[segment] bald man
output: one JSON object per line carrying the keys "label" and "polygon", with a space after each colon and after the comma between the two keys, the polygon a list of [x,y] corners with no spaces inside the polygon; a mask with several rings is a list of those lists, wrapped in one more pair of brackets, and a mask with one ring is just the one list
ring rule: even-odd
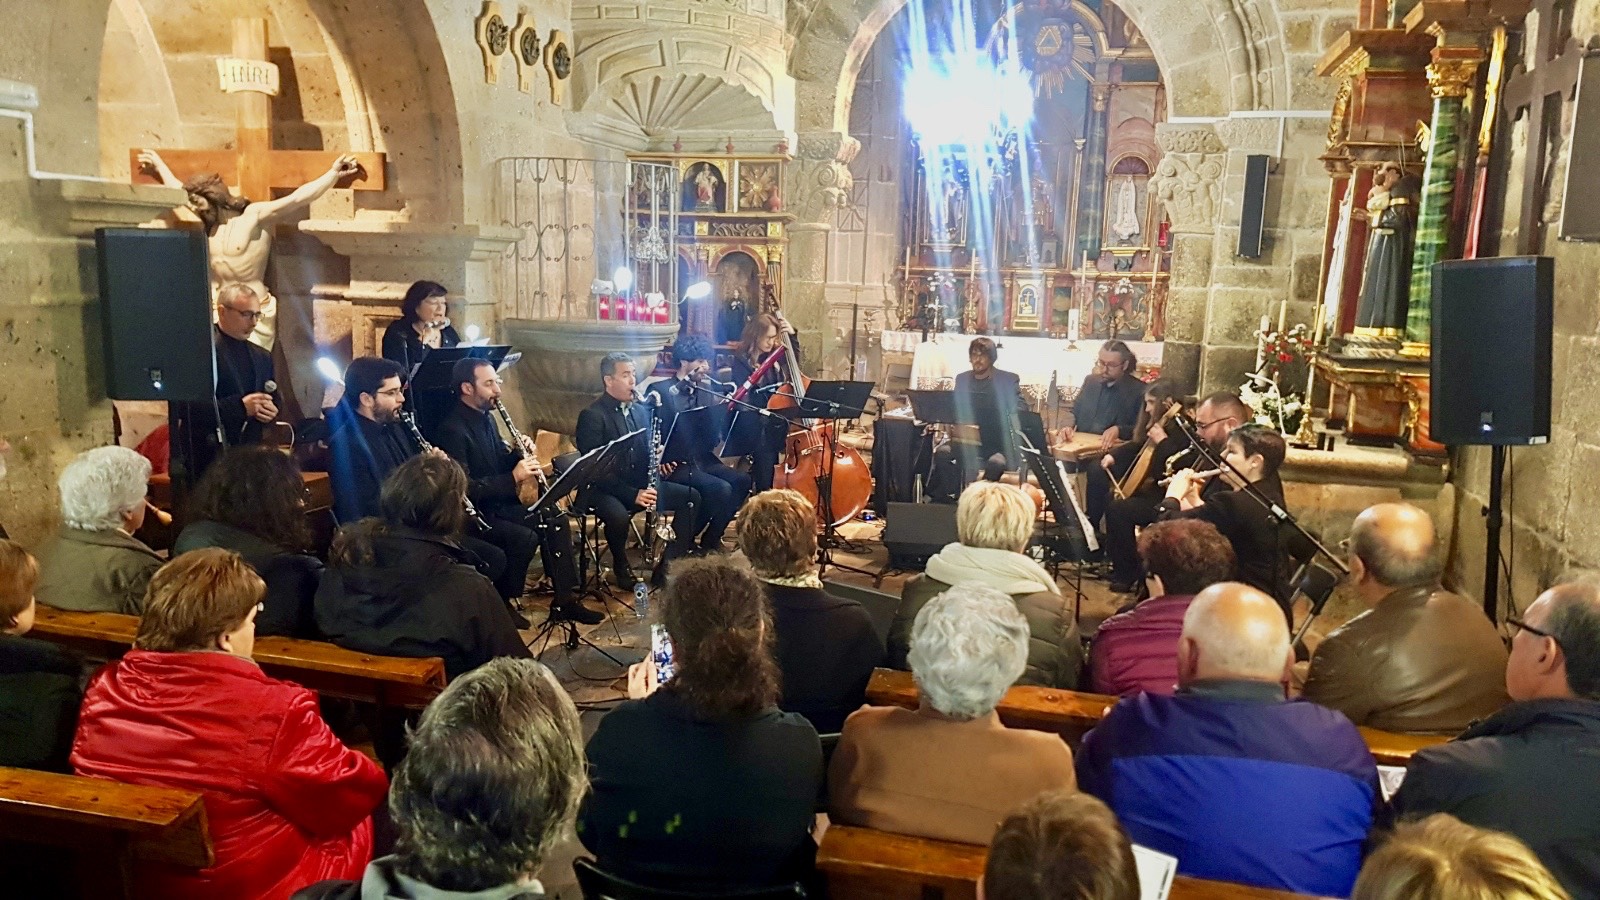
{"label": "bald man", "polygon": [[1431,518],[1419,508],[1403,504],[1380,504],[1363,511],[1354,522],[1349,547],[1350,584],[1370,608],[1332,633],[1321,643],[1311,661],[1304,691],[1305,698],[1346,714],[1354,724],[1395,732],[1455,734],[1506,703],[1505,681],[1506,649],[1495,627],[1472,601],[1444,590],[1438,583],[1442,569]]}
{"label": "bald man", "polygon": [[1450,743],[1419,751],[1412,759],[1402,786],[1391,800],[1394,818],[1419,818],[1443,811],[1475,826],[1509,833],[1526,843],[1575,898],[1600,898],[1600,756],[1594,749],[1600,746],[1600,588],[1593,580],[1555,587],[1541,595],[1519,619],[1509,620],[1515,629],[1505,675],[1512,702]]}
{"label": "bald man", "polygon": [[1280,606],[1266,594],[1238,582],[1225,582],[1200,591],[1186,612],[1178,649],[1179,689],[1170,697],[1146,693],[1120,701],[1084,739],[1076,763],[1079,788],[1102,799],[1114,810],[1133,842],[1177,857],[1179,874],[1322,896],[1348,896],[1360,867],[1361,853],[1379,796],[1376,765],[1359,732],[1344,716],[1312,703],[1286,699],[1283,685],[1293,660],[1288,630]]}

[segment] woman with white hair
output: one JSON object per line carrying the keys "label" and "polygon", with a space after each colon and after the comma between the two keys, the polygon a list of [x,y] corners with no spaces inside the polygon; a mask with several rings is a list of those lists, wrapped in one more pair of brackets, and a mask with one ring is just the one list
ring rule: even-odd
{"label": "woman with white hair", "polygon": [[1072,753],[1058,735],[1004,727],[994,708],[1023,670],[1028,656],[1029,626],[1009,595],[981,584],[961,583],[935,597],[918,611],[911,631],[909,661],[921,695],[918,710],[866,706],[848,717],[829,769],[830,818],[833,822],[937,839],[987,845],[1006,814],[1041,792],[1075,788]]}
{"label": "woman with white hair", "polygon": [[1031,640],[1028,647],[1027,666],[1018,683],[1075,690],[1085,655],[1074,618],[1052,577],[1041,565],[1023,553],[1033,533],[1036,511],[1032,502],[1018,487],[981,480],[969,486],[960,496],[957,512],[958,543],[949,544],[930,558],[924,574],[907,581],[888,638],[888,664],[899,669],[907,668],[910,630],[918,611],[934,596],[963,581],[993,587],[1009,596],[1027,620]]}
{"label": "woman with white hair", "polygon": [[147,483],[152,470],[149,461],[131,449],[118,446],[97,447],[78,455],[65,468],[58,481],[63,522],[60,533],[45,554],[36,593],[38,603],[62,609],[141,614],[148,581],[163,562],[152,549],[133,536],[145,519]]}

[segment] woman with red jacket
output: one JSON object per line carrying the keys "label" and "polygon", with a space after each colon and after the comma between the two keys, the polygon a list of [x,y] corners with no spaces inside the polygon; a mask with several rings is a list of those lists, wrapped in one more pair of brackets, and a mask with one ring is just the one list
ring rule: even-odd
{"label": "woman with red jacket", "polygon": [[198,871],[147,863],[135,879],[142,896],[168,898],[283,898],[318,880],[358,878],[373,854],[371,813],[385,797],[388,781],[375,763],[339,742],[322,719],[314,693],[268,677],[251,659],[255,617],[265,591],[264,583],[235,553],[214,548],[185,553],[162,567],[152,578],[134,648],[96,674],[86,693],[70,762],[78,774],[124,782],[200,791],[204,797],[215,862]]}

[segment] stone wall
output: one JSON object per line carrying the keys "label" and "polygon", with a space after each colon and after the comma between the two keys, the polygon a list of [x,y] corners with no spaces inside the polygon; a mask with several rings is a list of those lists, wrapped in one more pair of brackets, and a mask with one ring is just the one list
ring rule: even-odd
{"label": "stone wall", "polygon": [[[1510,601],[1514,610],[1526,609],[1539,592],[1571,568],[1600,568],[1600,519],[1590,505],[1600,493],[1600,306],[1600,245],[1558,242],[1561,174],[1567,168],[1569,145],[1562,137],[1553,163],[1555,195],[1545,207],[1546,237],[1543,252],[1555,259],[1551,441],[1545,446],[1513,448],[1505,485],[1506,526],[1501,537],[1501,550],[1511,561]],[[1486,523],[1482,511],[1487,505],[1490,451],[1486,448],[1457,448],[1453,455],[1452,479],[1460,497],[1454,512],[1457,526],[1450,566],[1451,576],[1462,591],[1481,597],[1487,551]],[[1508,221],[1501,237],[1501,254],[1515,254],[1526,140],[1526,119],[1515,124],[1505,203]],[[1581,44],[1600,32],[1600,0],[1574,0],[1572,32]],[[1503,582],[1499,594],[1502,613],[1507,612],[1507,590]],[[1571,132],[1570,118],[1560,130],[1563,137]],[[1529,15],[1529,34],[1535,26],[1536,15]]]}

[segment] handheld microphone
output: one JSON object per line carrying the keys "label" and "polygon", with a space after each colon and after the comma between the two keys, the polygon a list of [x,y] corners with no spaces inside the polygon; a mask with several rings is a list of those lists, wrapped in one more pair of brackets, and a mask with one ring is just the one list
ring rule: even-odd
{"label": "handheld microphone", "polygon": [[[1193,473],[1192,478],[1197,479],[1203,479],[1213,477],[1222,473],[1224,469],[1216,468]],[[1166,478],[1157,482],[1159,486],[1166,486],[1172,482],[1177,476]]]}
{"label": "handheld microphone", "polygon": [[275,393],[279,387],[274,380],[269,379],[264,382],[263,391],[267,393]]}

